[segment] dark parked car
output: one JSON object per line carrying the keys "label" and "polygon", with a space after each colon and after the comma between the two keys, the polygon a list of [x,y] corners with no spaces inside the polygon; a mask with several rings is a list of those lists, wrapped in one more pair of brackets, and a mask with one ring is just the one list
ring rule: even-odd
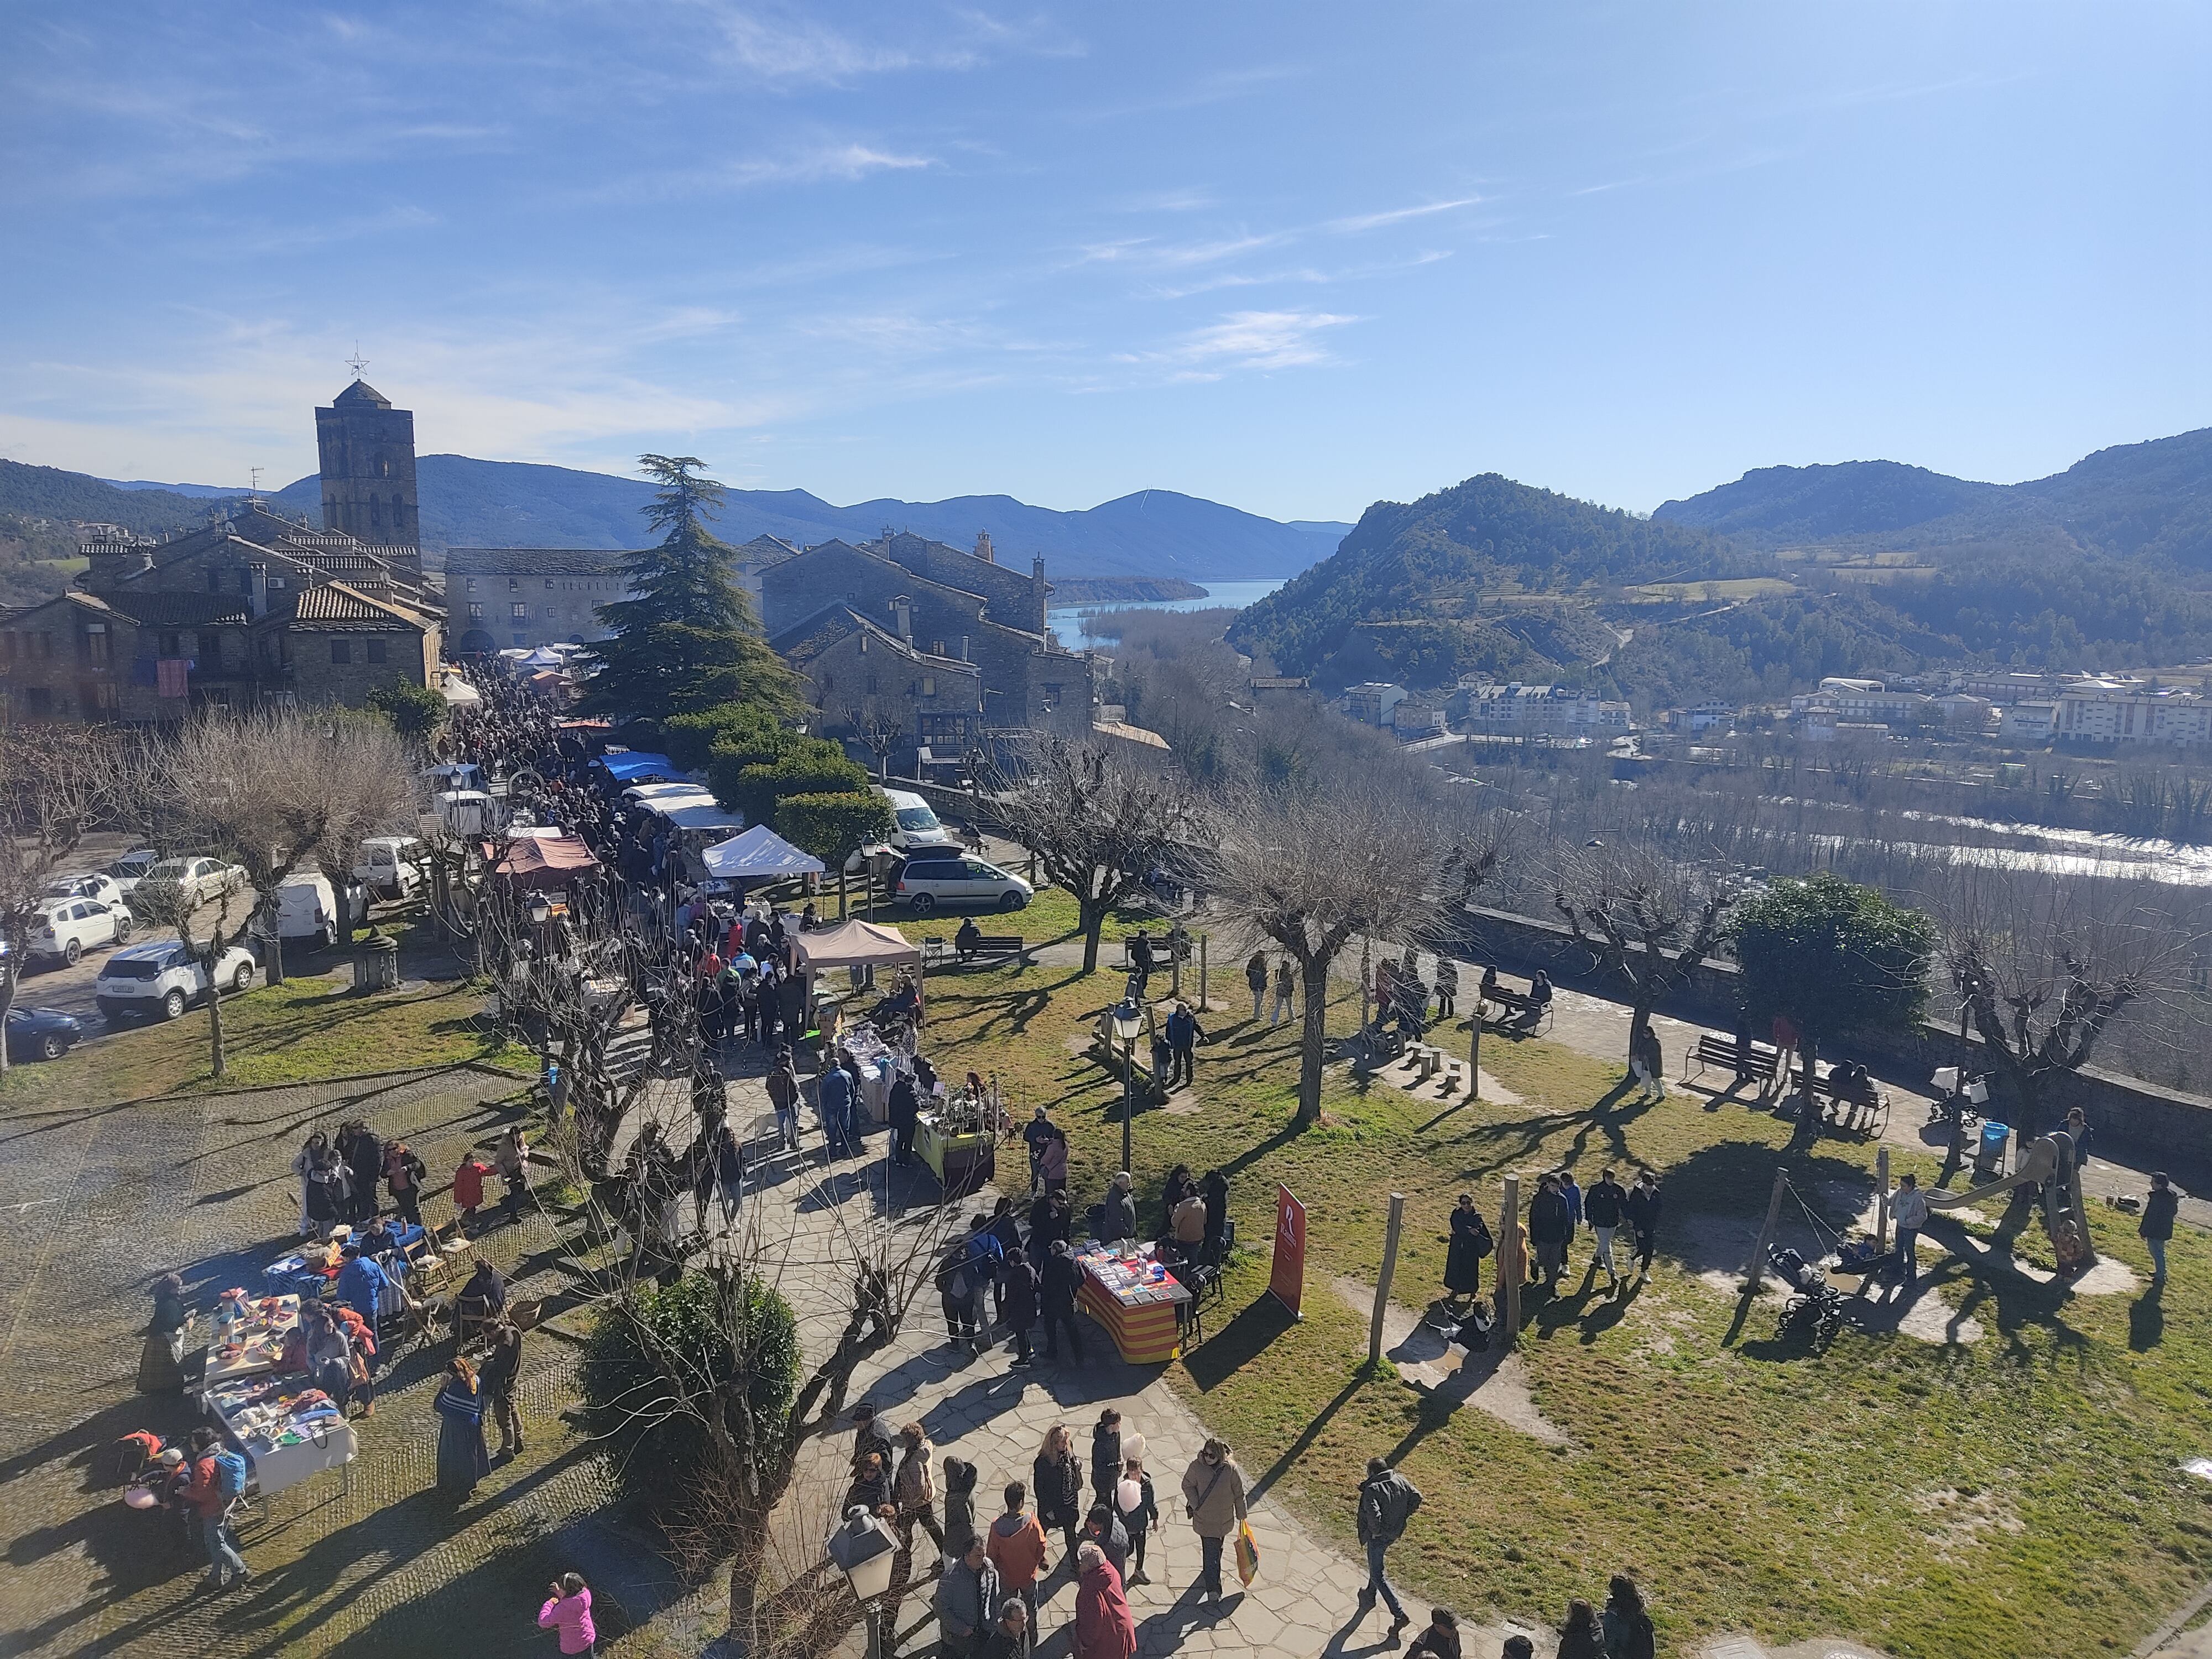
{"label": "dark parked car", "polygon": [[55,1009],[11,1007],[6,1018],[5,1041],[10,1060],[58,1060],[83,1036],[81,1022],[69,1014]]}

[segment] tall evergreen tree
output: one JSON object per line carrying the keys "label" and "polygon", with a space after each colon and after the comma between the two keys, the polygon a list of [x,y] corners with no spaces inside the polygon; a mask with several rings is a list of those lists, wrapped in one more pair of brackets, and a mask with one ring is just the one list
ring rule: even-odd
{"label": "tall evergreen tree", "polygon": [[699,459],[645,454],[639,469],[660,486],[645,515],[661,541],[629,556],[623,563],[629,597],[597,607],[596,615],[613,633],[592,648],[600,667],[586,690],[585,706],[588,712],[659,719],[730,702],[755,706],[781,714],[795,712],[799,703],[794,676],[767,645],[748,595],[733,577],[734,550],[711,533],[705,522],[725,501],[724,486],[702,475]]}

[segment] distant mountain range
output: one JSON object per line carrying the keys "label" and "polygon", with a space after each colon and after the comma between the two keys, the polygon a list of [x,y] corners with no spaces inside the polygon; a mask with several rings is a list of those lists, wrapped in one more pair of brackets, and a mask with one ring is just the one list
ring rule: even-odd
{"label": "distant mountain range", "polygon": [[[1328,555],[1351,526],[1328,522],[1285,524],[1173,491],[1147,490],[1074,513],[1036,507],[1005,495],[968,496],[924,504],[881,498],[841,508],[805,491],[732,490],[716,529],[726,539],[739,543],[765,532],[802,545],[836,538],[854,541],[875,538],[887,525],[968,548],[988,530],[1000,560],[1021,565],[1042,552],[1052,575],[1241,579],[1288,576]],[[432,454],[417,461],[425,548],[465,545],[619,548],[641,544],[651,486],[642,481],[551,466]],[[211,503],[241,493],[208,486],[111,481],[0,462],[0,511],[109,521],[145,532],[204,521]],[[319,520],[319,481],[312,475],[272,494],[281,511]]]}
{"label": "distant mountain range", "polygon": [[2191,570],[2212,571],[2212,428],[2162,439],[2098,451],[2058,475],[2010,485],[1972,482],[1887,460],[1760,469],[1700,495],[1664,503],[1653,514],[1659,520],[1706,529],[1762,549],[1849,544],[1925,552],[1998,543],[2127,556],[2163,556]]}
{"label": "distant mountain range", "polygon": [[1833,674],[1897,675],[1968,660],[2061,669],[2173,665],[2212,655],[2212,428],[2096,453],[2059,475],[2010,486],[1962,480],[1890,461],[1760,469],[1709,492],[1665,504],[1647,521],[1487,474],[1407,504],[1376,503],[1332,556],[1242,614],[1231,638],[1284,673],[1315,675],[1326,686],[1385,677],[1420,690],[1449,685],[1460,674],[1564,681],[1658,705],[1694,699],[1771,697]]}

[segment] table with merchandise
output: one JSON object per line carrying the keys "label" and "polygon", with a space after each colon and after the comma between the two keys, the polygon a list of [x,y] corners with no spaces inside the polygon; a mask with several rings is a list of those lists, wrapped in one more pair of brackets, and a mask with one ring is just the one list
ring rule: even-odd
{"label": "table with merchandise", "polygon": [[293,1294],[270,1296],[250,1302],[241,1290],[227,1292],[219,1302],[203,1382],[208,1389],[234,1379],[266,1374],[277,1369],[286,1337],[300,1324],[300,1297]]}
{"label": "table with merchandise", "polygon": [[1179,1352],[1180,1310],[1192,1300],[1190,1292],[1154,1257],[1152,1244],[1112,1246],[1096,1241],[1084,1246],[1076,1259],[1083,1277],[1078,1302],[1081,1310],[1107,1330],[1123,1361],[1133,1364],[1164,1364]]}
{"label": "table with merchandise", "polygon": [[206,1390],[203,1404],[224,1436],[248,1460],[259,1495],[265,1498],[299,1484],[326,1468],[342,1468],[352,1462],[358,1449],[354,1430],[337,1405],[302,1372],[279,1372],[238,1379]]}

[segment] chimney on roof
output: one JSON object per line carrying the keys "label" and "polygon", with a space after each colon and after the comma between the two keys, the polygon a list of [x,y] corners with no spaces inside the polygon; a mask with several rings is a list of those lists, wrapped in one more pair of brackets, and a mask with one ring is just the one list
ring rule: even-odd
{"label": "chimney on roof", "polygon": [[974,550],[975,556],[985,563],[995,563],[995,552],[989,532],[986,529],[978,532]]}
{"label": "chimney on roof", "polygon": [[248,565],[249,580],[250,613],[252,618],[258,620],[266,614],[268,605],[268,568],[265,563],[257,562]]}
{"label": "chimney on roof", "polygon": [[913,643],[912,605],[910,596],[900,595],[890,600],[890,608],[894,613],[896,634],[910,647]]}

